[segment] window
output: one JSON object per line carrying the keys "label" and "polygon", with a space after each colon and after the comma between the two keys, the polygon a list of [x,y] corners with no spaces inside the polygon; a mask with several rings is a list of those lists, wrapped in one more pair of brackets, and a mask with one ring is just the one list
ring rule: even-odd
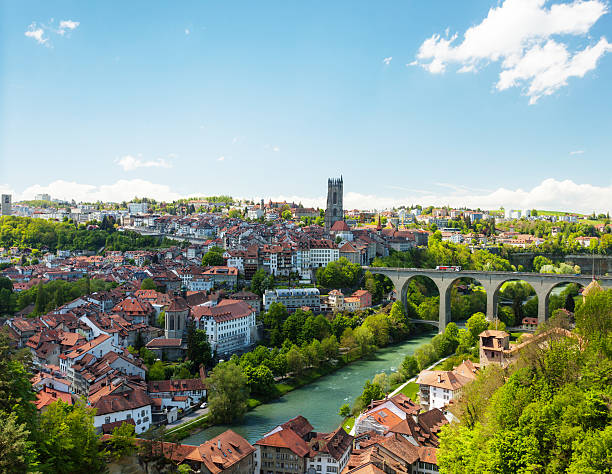
{"label": "window", "polygon": [[105,419],[105,423],[110,423],[110,416],[106,416]]}

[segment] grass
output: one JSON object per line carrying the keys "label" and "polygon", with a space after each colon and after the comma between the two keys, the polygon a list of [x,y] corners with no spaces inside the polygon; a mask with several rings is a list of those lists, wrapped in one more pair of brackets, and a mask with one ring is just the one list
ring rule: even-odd
{"label": "grass", "polygon": [[417,396],[419,389],[419,385],[415,382],[410,382],[402,389],[400,393],[402,393],[408,397],[413,401],[416,402],[417,400]]}
{"label": "grass", "polygon": [[344,420],[344,421],[342,424],[343,429],[348,433],[351,431],[355,423],[355,416],[352,416],[348,418]]}
{"label": "grass", "polygon": [[167,431],[167,434],[178,441],[213,425],[210,419],[208,414],[204,414],[192,420],[185,424],[185,426],[180,426],[175,429],[171,429]]}

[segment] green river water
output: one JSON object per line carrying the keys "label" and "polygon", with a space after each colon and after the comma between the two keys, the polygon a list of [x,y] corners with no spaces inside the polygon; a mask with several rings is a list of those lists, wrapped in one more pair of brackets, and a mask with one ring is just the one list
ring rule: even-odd
{"label": "green river water", "polygon": [[420,346],[429,342],[435,332],[421,335],[399,344],[378,351],[373,359],[357,361],[288,394],[270,403],[262,405],[247,413],[242,422],[236,426],[222,425],[211,427],[181,441],[183,444],[198,445],[230,428],[252,443],[261,438],[266,432],[296,416],[301,415],[307,418],[317,432],[329,432],[336,428],[343,420],[338,414],[340,406],[345,403],[352,404],[361,393],[366,380],[383,371],[389,373],[396,371],[406,355],[411,355]]}

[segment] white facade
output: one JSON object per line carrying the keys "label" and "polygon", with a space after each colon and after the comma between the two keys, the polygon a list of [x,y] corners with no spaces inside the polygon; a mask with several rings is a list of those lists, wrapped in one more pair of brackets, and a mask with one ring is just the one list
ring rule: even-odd
{"label": "white facade", "polygon": [[197,324],[198,328],[206,331],[207,335],[212,351],[218,354],[229,354],[243,349],[251,345],[252,337],[256,330],[256,312],[246,303],[244,304],[252,309],[249,314],[239,317],[228,319],[205,314],[198,320]]}
{"label": "white facade", "polygon": [[151,412],[151,408],[150,404],[145,406],[133,409],[120,411],[101,415],[96,415],[94,418],[94,428],[101,428],[103,424],[133,419],[135,423],[135,431],[137,435],[146,431],[150,428],[152,419]]}
{"label": "white facade", "polygon": [[129,213],[132,214],[146,214],[148,211],[148,203],[141,202],[143,203],[129,203],[128,205]]}
{"label": "white facade", "polygon": [[197,276],[188,281],[187,286],[188,291],[208,291],[212,289],[214,285],[212,279],[205,277]]}
{"label": "white facade", "polygon": [[343,453],[342,458],[338,461],[327,453],[317,453],[316,457],[312,458],[307,458],[307,463],[306,467],[307,473],[309,468],[313,468],[318,473],[324,474],[325,473],[341,473],[350,458],[351,446]]}
{"label": "white facade", "polygon": [[320,307],[320,291],[316,288],[301,288],[299,289],[285,289],[267,290],[264,294],[263,301],[265,310],[267,311],[272,303],[281,303],[290,311],[306,306],[318,311]]}

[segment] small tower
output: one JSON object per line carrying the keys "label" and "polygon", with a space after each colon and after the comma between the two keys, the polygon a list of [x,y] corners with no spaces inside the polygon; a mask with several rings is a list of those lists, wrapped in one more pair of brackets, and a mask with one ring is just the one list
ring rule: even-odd
{"label": "small tower", "polygon": [[343,179],[341,175],[340,179],[332,178],[328,179],[328,184],[327,205],[325,213],[325,227],[326,231],[329,231],[335,222],[343,219]]}

